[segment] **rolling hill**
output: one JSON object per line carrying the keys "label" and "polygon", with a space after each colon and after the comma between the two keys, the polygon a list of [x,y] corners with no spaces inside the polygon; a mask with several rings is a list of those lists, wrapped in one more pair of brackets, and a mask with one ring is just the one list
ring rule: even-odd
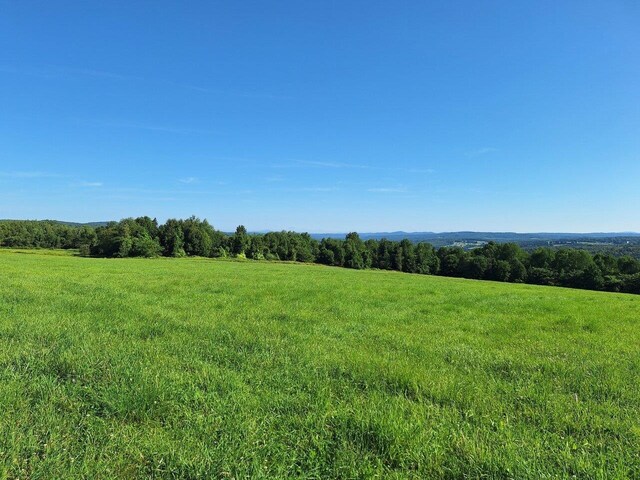
{"label": "rolling hill", "polygon": [[640,296],[374,271],[359,271],[314,265],[202,259],[102,259],[74,257],[65,252],[0,250],[0,478],[442,478],[638,478],[640,474]]}

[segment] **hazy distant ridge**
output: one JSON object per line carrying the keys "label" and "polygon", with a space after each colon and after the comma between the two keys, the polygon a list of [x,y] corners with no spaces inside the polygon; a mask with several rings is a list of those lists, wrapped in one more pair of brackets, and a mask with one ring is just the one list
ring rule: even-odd
{"label": "hazy distant ridge", "polygon": [[[408,239],[414,241],[445,240],[459,240],[498,241],[502,242],[511,241],[526,241],[543,240],[547,241],[573,239],[595,239],[629,237],[640,237],[640,233],[636,232],[604,232],[582,233],[542,232],[527,233],[505,232],[478,232],[468,231],[446,232],[411,232],[395,231],[393,232],[382,232],[360,233],[361,238],[366,239],[378,239],[385,238],[392,240]],[[344,238],[345,233],[335,233],[315,234],[310,234],[315,239],[328,238]]]}

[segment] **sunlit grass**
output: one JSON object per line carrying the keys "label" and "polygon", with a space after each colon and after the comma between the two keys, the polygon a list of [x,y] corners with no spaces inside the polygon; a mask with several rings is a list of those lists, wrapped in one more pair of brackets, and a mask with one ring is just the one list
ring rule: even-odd
{"label": "sunlit grass", "polygon": [[640,478],[640,300],[638,296],[305,265],[194,259],[95,259],[54,255],[23,254],[0,250],[0,478],[367,478]]}

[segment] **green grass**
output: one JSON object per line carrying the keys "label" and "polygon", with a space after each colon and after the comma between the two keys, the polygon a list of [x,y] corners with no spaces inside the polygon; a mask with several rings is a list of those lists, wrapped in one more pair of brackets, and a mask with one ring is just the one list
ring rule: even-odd
{"label": "green grass", "polygon": [[196,259],[97,259],[41,254],[21,254],[0,250],[0,478],[479,478],[640,478],[640,296],[305,265]]}

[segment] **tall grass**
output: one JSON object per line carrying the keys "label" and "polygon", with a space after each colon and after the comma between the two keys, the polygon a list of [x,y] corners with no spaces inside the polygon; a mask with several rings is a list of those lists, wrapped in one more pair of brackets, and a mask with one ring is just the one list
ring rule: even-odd
{"label": "tall grass", "polygon": [[640,478],[640,296],[371,271],[358,271],[318,266],[199,259],[109,260],[38,254],[26,255],[0,250],[0,478],[618,478]]}

